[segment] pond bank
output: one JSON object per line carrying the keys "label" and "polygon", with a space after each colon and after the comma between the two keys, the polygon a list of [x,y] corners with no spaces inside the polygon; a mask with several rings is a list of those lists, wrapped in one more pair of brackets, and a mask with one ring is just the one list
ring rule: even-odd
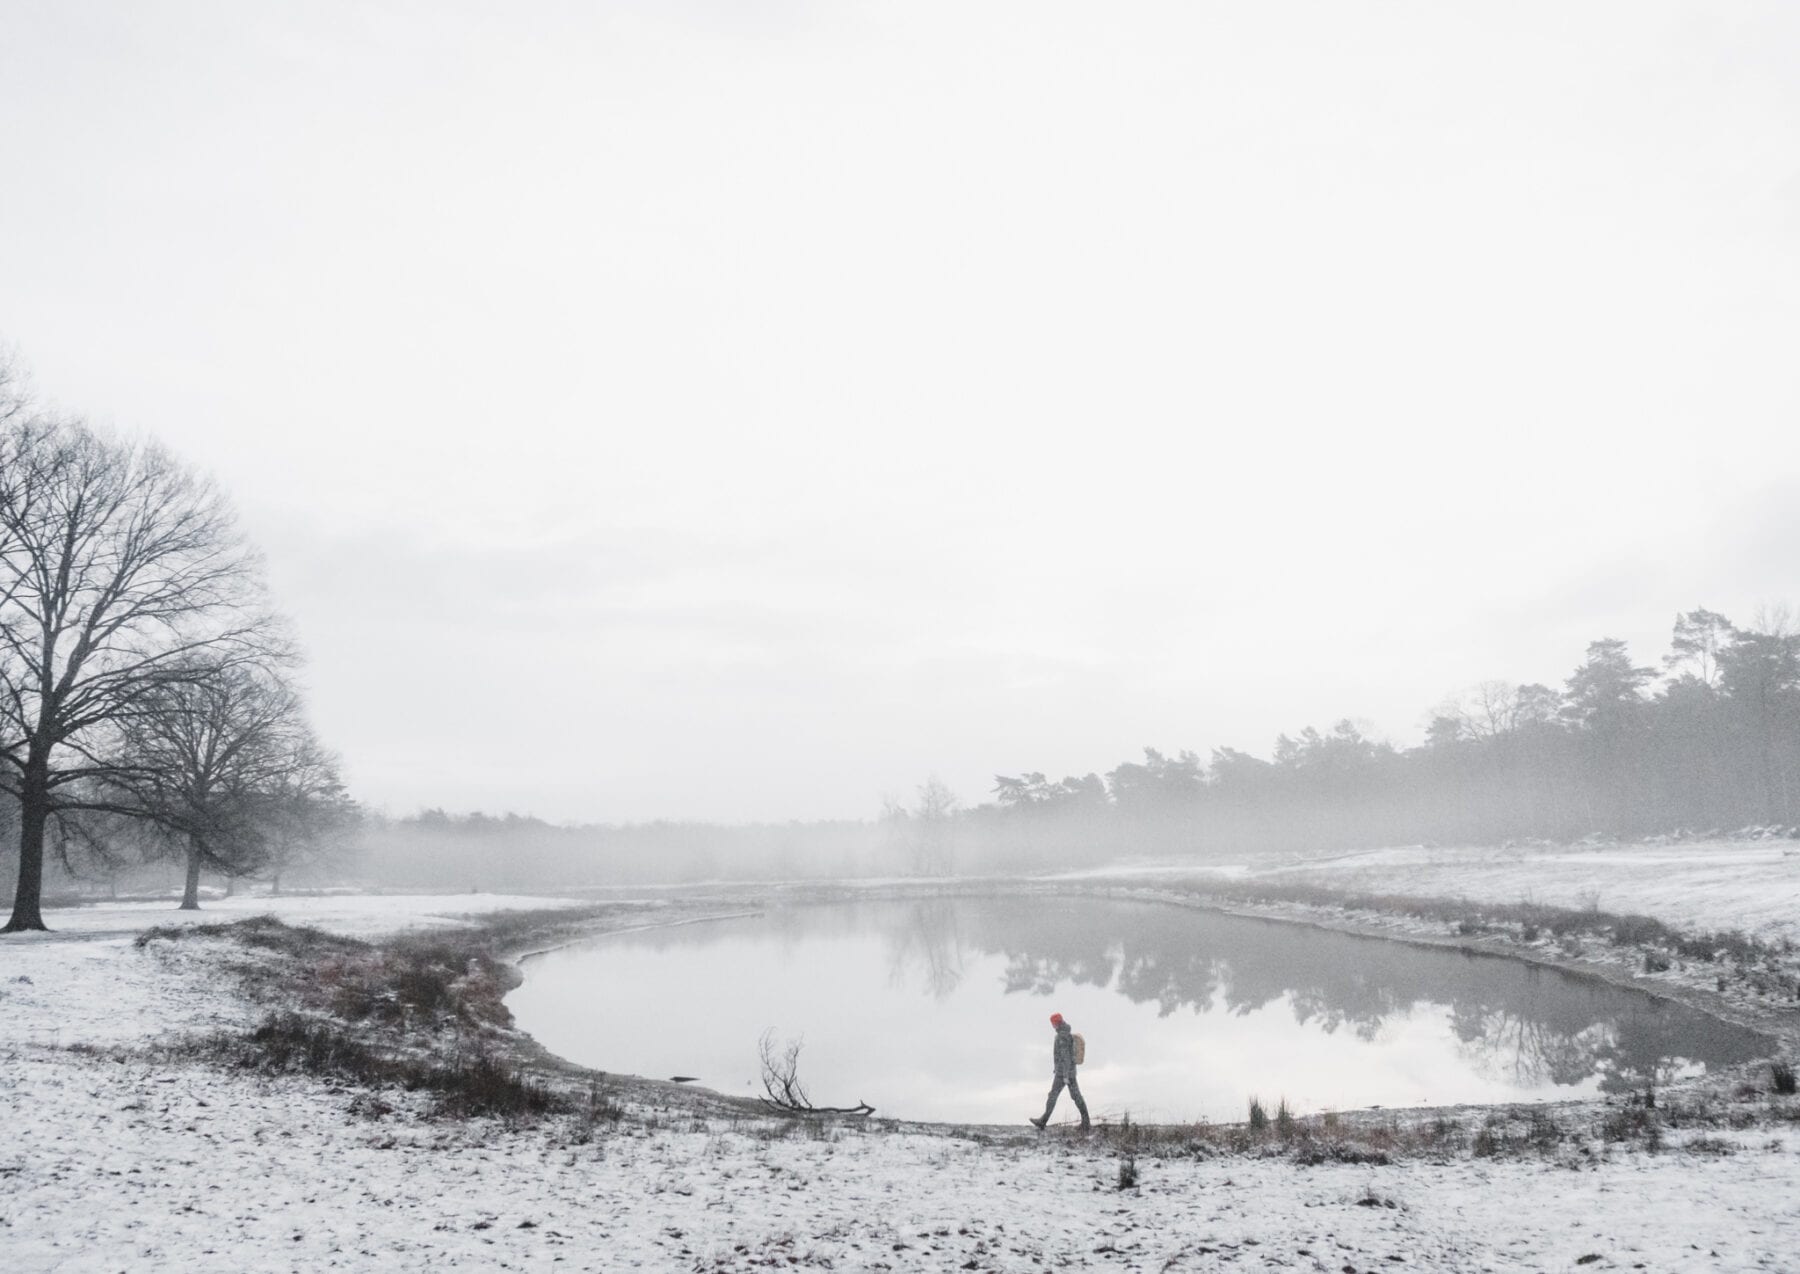
{"label": "pond bank", "polygon": [[[1395,895],[1387,905],[1366,895],[1339,890],[1340,899],[1250,901],[1209,883],[1156,887],[1096,884],[1072,887],[1083,894],[1155,901],[1321,928],[1361,936],[1504,957],[1574,973],[1679,1002],[1733,1024],[1768,1035],[1780,1045],[1778,1055],[1792,1057],[1800,1048],[1800,951],[1774,943],[1756,943],[1757,968],[1748,970],[1722,956],[1708,959],[1672,955],[1662,942],[1616,941],[1593,918],[1604,914],[1557,908],[1539,908],[1538,933],[1531,933],[1531,922],[1491,919],[1494,908],[1465,900]],[[1558,915],[1580,922],[1580,928],[1559,940],[1551,926]]]}
{"label": "pond bank", "polygon": [[692,1074],[727,1093],[756,1087],[755,1041],[767,1032],[806,1040],[804,1074],[822,1105],[871,1101],[889,1115],[936,1122],[1017,1122],[1043,1108],[1048,1043],[1043,1019],[1052,1009],[1070,1013],[1091,1047],[1082,1082],[1094,1115],[1116,1122],[1242,1122],[1248,1097],[1259,1093],[1272,1113],[1285,1095],[1296,1112],[1564,1100],[1625,1091],[1768,1056],[1770,1039],[1641,991],[1494,956],[1207,912],[1153,897],[989,889],[897,899],[862,890],[853,901],[771,895],[763,918],[612,937],[543,961],[507,1000],[517,1025],[564,1058],[646,1075]]}
{"label": "pond bank", "polygon": [[[1685,1004],[1735,1025],[1775,1037],[1784,1056],[1800,1055],[1800,947],[1781,937],[1750,938],[1755,965],[1749,968],[1726,952],[1711,961],[1669,951],[1666,937],[1705,933],[1690,925],[1668,925],[1648,917],[1609,914],[1592,908],[1538,906],[1537,934],[1526,923],[1497,914],[1522,906],[1464,898],[1400,893],[1377,895],[1331,884],[1294,890],[1305,898],[1254,897],[1267,883],[1197,874],[1146,885],[1141,879],[1090,874],[1081,879],[1000,877],[947,880],[734,887],[714,895],[722,902],[828,903],[989,896],[1016,893],[1145,901],[1210,910],[1241,917],[1299,924],[1352,935],[1510,958],[1589,977]],[[1610,924],[1650,920],[1666,942],[1613,941]],[[1553,926],[1559,916],[1571,924],[1570,934],[1559,937]],[[1668,965],[1646,973],[1646,963]]]}
{"label": "pond bank", "polygon": [[[1732,1107],[1712,1126],[1672,1124],[1650,1150],[1642,1111],[1620,1107],[1612,1141],[1482,1112],[1468,1112],[1461,1139],[1356,1162],[1303,1158],[1268,1140],[1232,1145],[1230,1128],[1186,1140],[1120,1130],[1086,1141],[991,1130],[774,1120],[672,1085],[625,1086],[620,1117],[448,1118],[433,1113],[430,1093],[246,1070],[166,1047],[184,1033],[246,1030],[271,1007],[239,983],[239,966],[280,974],[286,958],[218,935],[136,945],[122,936],[0,945],[4,1010],[29,1031],[0,1038],[0,1110],[13,1132],[0,1156],[8,1201],[0,1225],[10,1269],[31,1270],[180,1266],[200,1271],[293,1268],[566,1268],[1020,1270],[1044,1267],[1180,1270],[1239,1263],[1364,1272],[1401,1263],[1440,1271],[1651,1268],[1776,1269],[1800,1243],[1791,1201],[1800,1185],[1799,1139],[1772,1125],[1731,1128]],[[538,919],[519,917],[492,926],[492,941],[542,940]],[[357,926],[377,957],[395,940]],[[464,917],[426,937],[472,933]],[[62,1046],[51,1043],[48,1013],[64,1024]],[[611,923],[566,915],[547,924]],[[332,917],[295,916],[330,930]],[[1138,1184],[1120,1189],[1129,1162]]]}

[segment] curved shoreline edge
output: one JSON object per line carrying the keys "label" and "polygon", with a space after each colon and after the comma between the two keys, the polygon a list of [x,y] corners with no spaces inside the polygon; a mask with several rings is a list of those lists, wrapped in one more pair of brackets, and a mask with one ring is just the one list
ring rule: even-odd
{"label": "curved shoreline edge", "polygon": [[610,937],[733,919],[755,918],[765,914],[764,909],[757,909],[677,918],[621,928],[611,928],[574,936],[541,948],[505,953],[504,957],[508,962],[521,969],[526,961],[533,960],[567,948]]}
{"label": "curved shoreline edge", "polygon": [[[1025,896],[1070,897],[1154,903],[1410,945],[1516,961],[1670,1001],[1764,1037],[1772,1047],[1767,1056],[1743,1066],[1682,1080],[1668,1086],[1672,1091],[1691,1090],[1800,1050],[1800,1007],[1778,1012],[1735,1003],[1711,991],[1638,977],[1620,963],[1588,960],[1523,949],[1509,938],[1436,934],[1403,928],[1402,917],[1321,915],[1301,904],[1242,905],[1157,887],[992,878],[961,883],[858,885],[846,882],[745,888],[761,905],[736,911],[680,916],[619,928],[596,927],[546,947],[501,953],[523,978],[525,961],[563,949],[610,936],[762,915],[772,906],[801,906],[968,897]],[[1424,1119],[1440,1112],[1591,1106],[1605,1099],[1579,1095],[1558,1101],[1360,1108],[1332,1112],[1345,1118],[1405,1116]],[[549,1060],[559,1069],[596,1077],[631,1080],[735,1104],[743,1101],[698,1084],[675,1085],[670,1081],[603,1071],[553,1053],[522,1028],[518,1031],[540,1062]],[[1010,1125],[945,1123],[882,1118],[881,1122],[921,1130],[1017,1133]]]}
{"label": "curved shoreline edge", "polygon": [[1719,1020],[1769,1038],[1776,1046],[1775,1057],[1784,1049],[1800,1047],[1800,1006],[1780,1012],[1735,1003],[1711,991],[1638,976],[1621,964],[1554,955],[1521,946],[1502,936],[1481,938],[1425,933],[1379,923],[1316,915],[1297,905],[1267,910],[1215,901],[1130,889],[1093,896],[1162,903],[1273,923],[1292,924],[1354,936],[1514,961],[1594,980],[1615,987],[1678,1003]]}

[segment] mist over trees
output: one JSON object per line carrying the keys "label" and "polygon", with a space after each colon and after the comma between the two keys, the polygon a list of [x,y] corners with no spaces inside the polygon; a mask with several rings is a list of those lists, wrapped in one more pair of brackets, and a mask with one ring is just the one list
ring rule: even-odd
{"label": "mist over trees", "polygon": [[1222,746],[1205,761],[1191,751],[1168,756],[1153,749],[1105,774],[1051,781],[1041,773],[997,776],[993,802],[969,812],[965,848],[991,863],[1075,862],[1103,843],[1125,852],[1202,853],[1273,849],[1331,849],[1420,842],[1491,844],[1522,838],[1570,840],[1589,835],[1620,837],[1800,824],[1800,634],[1779,610],[1744,628],[1701,607],[1677,617],[1662,669],[1634,663],[1623,641],[1596,639],[1561,687],[1486,681],[1434,710],[1422,745],[1404,749],[1367,736],[1350,720],[1279,736],[1268,760]]}
{"label": "mist over trees", "polygon": [[297,656],[265,594],[260,561],[222,492],[156,444],[114,438],[34,406],[13,366],[0,359],[0,795],[0,866],[17,876],[9,930],[40,928],[47,869],[66,883],[134,878],[172,863],[187,907],[198,905],[201,875],[265,879],[274,890],[295,877],[396,888],[532,890],[696,881],[972,874],[1093,865],[1130,856],[1222,856],[1425,842],[1473,844],[1800,826],[1800,634],[1784,611],[1761,614],[1745,626],[1703,607],[1678,615],[1661,661],[1641,664],[1620,640],[1595,639],[1559,686],[1485,681],[1433,709],[1418,747],[1395,747],[1348,720],[1279,736],[1266,757],[1222,745],[1206,755],[1151,749],[1104,772],[1053,779],[1040,770],[998,775],[985,803],[968,804],[934,775],[870,820],[721,826],[676,821],[620,826],[556,826],[531,817],[425,812],[407,819],[365,818],[346,794],[333,757],[312,733],[292,678]]}
{"label": "mist over trees", "polygon": [[450,814],[436,808],[400,819],[365,814],[358,836],[357,878],[377,887],[501,891],[693,882],[860,877],[907,872],[910,863],[897,860],[881,824],[852,820],[730,825],[669,821],[616,825],[559,825],[525,815]]}
{"label": "mist over trees", "polygon": [[1425,842],[1486,845],[1519,839],[1559,840],[1708,832],[1800,824],[1800,639],[1780,612],[1741,628],[1708,609],[1679,615],[1661,668],[1636,663],[1617,639],[1594,640],[1560,687],[1487,680],[1435,708],[1420,746],[1403,748],[1369,737],[1352,721],[1280,735],[1266,759],[1231,747],[1170,753],[1152,749],[1105,772],[1053,779],[1038,771],[998,775],[989,802],[967,807],[934,775],[904,799],[888,798],[876,820],[728,826],[676,822],[568,828],[521,816],[450,815],[438,810],[365,825],[364,878],[387,886],[483,889],[892,875],[935,876],[1082,867],[1143,855],[1225,858],[1246,853],[1331,850]]}
{"label": "mist over trees", "polygon": [[892,797],[884,799],[881,823],[884,855],[919,876],[948,875],[954,870],[954,831],[959,799],[938,776],[933,775],[916,789],[916,799],[911,807]]}

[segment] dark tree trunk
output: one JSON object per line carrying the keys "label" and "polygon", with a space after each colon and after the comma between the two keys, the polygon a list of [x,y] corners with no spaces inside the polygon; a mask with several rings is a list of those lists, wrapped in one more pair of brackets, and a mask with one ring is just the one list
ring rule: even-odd
{"label": "dark tree trunk", "polygon": [[196,837],[191,843],[187,854],[185,887],[182,901],[178,909],[183,910],[199,910],[198,891],[201,866],[201,858],[200,845]]}
{"label": "dark tree trunk", "polygon": [[41,759],[29,758],[22,776],[19,805],[20,834],[18,878],[12,915],[1,932],[41,931],[47,929],[41,911],[45,832],[49,814],[50,794],[47,779],[47,766]]}

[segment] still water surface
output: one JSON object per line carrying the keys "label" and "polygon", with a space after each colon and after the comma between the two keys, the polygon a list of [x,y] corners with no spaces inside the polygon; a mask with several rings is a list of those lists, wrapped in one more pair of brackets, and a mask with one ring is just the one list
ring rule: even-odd
{"label": "still water surface", "polygon": [[[1542,1099],[1621,1091],[1767,1055],[1767,1040],[1680,1005],[1539,966],[1162,905],[1072,898],[1010,897],[796,906],[759,916],[614,935],[531,958],[509,1003],[519,1024],[557,1054],[598,1069],[656,1077],[691,1076],[724,1093],[756,1093],[759,1037],[804,1037],[802,1075],[819,1105],[873,1104],[882,1115],[925,1120],[1017,1122],[1041,1109],[1051,1070],[1050,1012],[1061,1011],[1088,1042],[1081,1083],[1096,1118],[1242,1120],[1248,1095],[1288,1099],[1298,1111]],[[1074,1117],[1065,1096],[1057,1117]]]}

